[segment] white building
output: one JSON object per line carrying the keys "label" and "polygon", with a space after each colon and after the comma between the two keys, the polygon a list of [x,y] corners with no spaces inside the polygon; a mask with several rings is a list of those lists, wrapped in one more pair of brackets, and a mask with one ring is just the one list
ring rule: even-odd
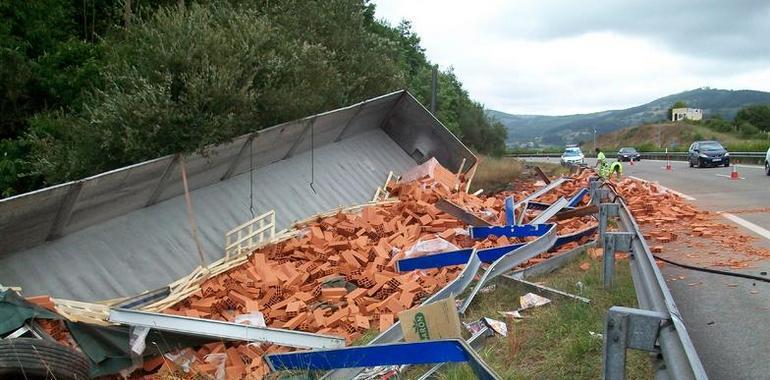
{"label": "white building", "polygon": [[673,108],[671,115],[671,121],[690,120],[701,120],[703,116],[703,112],[702,109],[692,108]]}

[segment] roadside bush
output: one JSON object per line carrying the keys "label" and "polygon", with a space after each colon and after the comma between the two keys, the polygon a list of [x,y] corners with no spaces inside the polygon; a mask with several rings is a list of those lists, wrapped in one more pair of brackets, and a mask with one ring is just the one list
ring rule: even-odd
{"label": "roadside bush", "polygon": [[735,119],[736,124],[740,125],[744,123],[749,123],[763,131],[770,131],[770,105],[753,105],[751,106],[745,107],[738,112]]}
{"label": "roadside bush", "polygon": [[760,129],[750,123],[746,122],[743,122],[738,125],[738,129],[742,138],[749,138],[757,136],[760,134]]}
{"label": "roadside bush", "polygon": [[321,45],[286,38],[268,19],[252,9],[232,7],[225,4],[211,5],[192,4],[186,11],[162,8],[146,21],[133,27],[125,34],[105,42],[104,89],[95,91],[83,112],[74,117],[48,115],[36,119],[30,138],[33,148],[33,166],[51,183],[90,174],[176,152],[188,152],[228,140],[243,133],[338,106],[344,97],[341,75],[333,65],[333,53]]}
{"label": "roadside bush", "polygon": [[731,132],[733,128],[733,124],[728,121],[721,119],[709,119],[703,124],[707,127],[718,132],[727,133]]}

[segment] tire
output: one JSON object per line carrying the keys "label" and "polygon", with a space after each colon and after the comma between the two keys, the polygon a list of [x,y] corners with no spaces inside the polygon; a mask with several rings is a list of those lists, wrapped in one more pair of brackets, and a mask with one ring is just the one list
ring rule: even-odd
{"label": "tire", "polygon": [[765,163],[765,167],[766,175],[769,176],[770,176],[770,163],[766,162]]}
{"label": "tire", "polygon": [[36,379],[81,380],[89,379],[90,364],[88,359],[82,354],[61,344],[45,340],[29,338],[18,338],[7,340],[0,340],[0,379]]}
{"label": "tire", "polygon": [[725,162],[724,165],[724,167],[729,167],[729,162]]}
{"label": "tire", "polygon": [[691,161],[693,160],[688,160],[689,166],[691,168],[695,167],[694,166],[693,162]]}

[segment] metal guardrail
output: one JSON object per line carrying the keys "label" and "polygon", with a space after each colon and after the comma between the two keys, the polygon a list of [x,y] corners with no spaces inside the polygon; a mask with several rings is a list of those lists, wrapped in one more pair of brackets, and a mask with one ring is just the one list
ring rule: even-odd
{"label": "metal guardrail", "polygon": [[[676,161],[687,161],[687,152],[640,152],[641,158],[644,159],[670,159]],[[731,159],[738,158],[744,163],[762,163],[766,157],[766,152],[730,152]],[[560,158],[562,153],[507,153],[505,157],[524,157],[547,158]],[[614,157],[610,154],[606,154],[611,158]]]}
{"label": "metal guardrail", "polygon": [[[631,315],[631,319],[638,316],[650,311],[658,313],[665,317],[656,330],[647,330],[642,332],[626,326],[633,331],[626,333],[630,336],[657,334],[658,347],[665,365],[657,367],[659,371],[663,371],[672,379],[704,379],[708,378],[692,342],[672,296],[645,240],[625,201],[619,197],[615,197],[614,203],[618,203],[617,213],[620,229],[631,237],[628,247],[631,254],[630,263],[633,281],[639,305],[639,315]],[[608,348],[619,341],[609,339],[605,333],[605,377],[614,360],[607,356]],[[603,189],[592,186],[596,195],[601,195]],[[609,318],[606,327],[613,328]],[[615,250],[605,246],[605,250]],[[629,344],[628,348],[637,348]],[[612,349],[610,351],[619,352]]]}

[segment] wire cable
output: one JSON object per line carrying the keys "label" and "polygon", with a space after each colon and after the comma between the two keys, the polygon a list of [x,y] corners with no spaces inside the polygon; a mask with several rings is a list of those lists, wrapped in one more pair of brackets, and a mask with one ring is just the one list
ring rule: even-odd
{"label": "wire cable", "polygon": [[714,269],[694,266],[686,264],[679,263],[653,254],[652,256],[656,259],[660,260],[669,264],[688,269],[698,271],[729,276],[736,277],[744,278],[754,280],[770,283],[770,278],[767,278],[743,273],[731,272]]}

